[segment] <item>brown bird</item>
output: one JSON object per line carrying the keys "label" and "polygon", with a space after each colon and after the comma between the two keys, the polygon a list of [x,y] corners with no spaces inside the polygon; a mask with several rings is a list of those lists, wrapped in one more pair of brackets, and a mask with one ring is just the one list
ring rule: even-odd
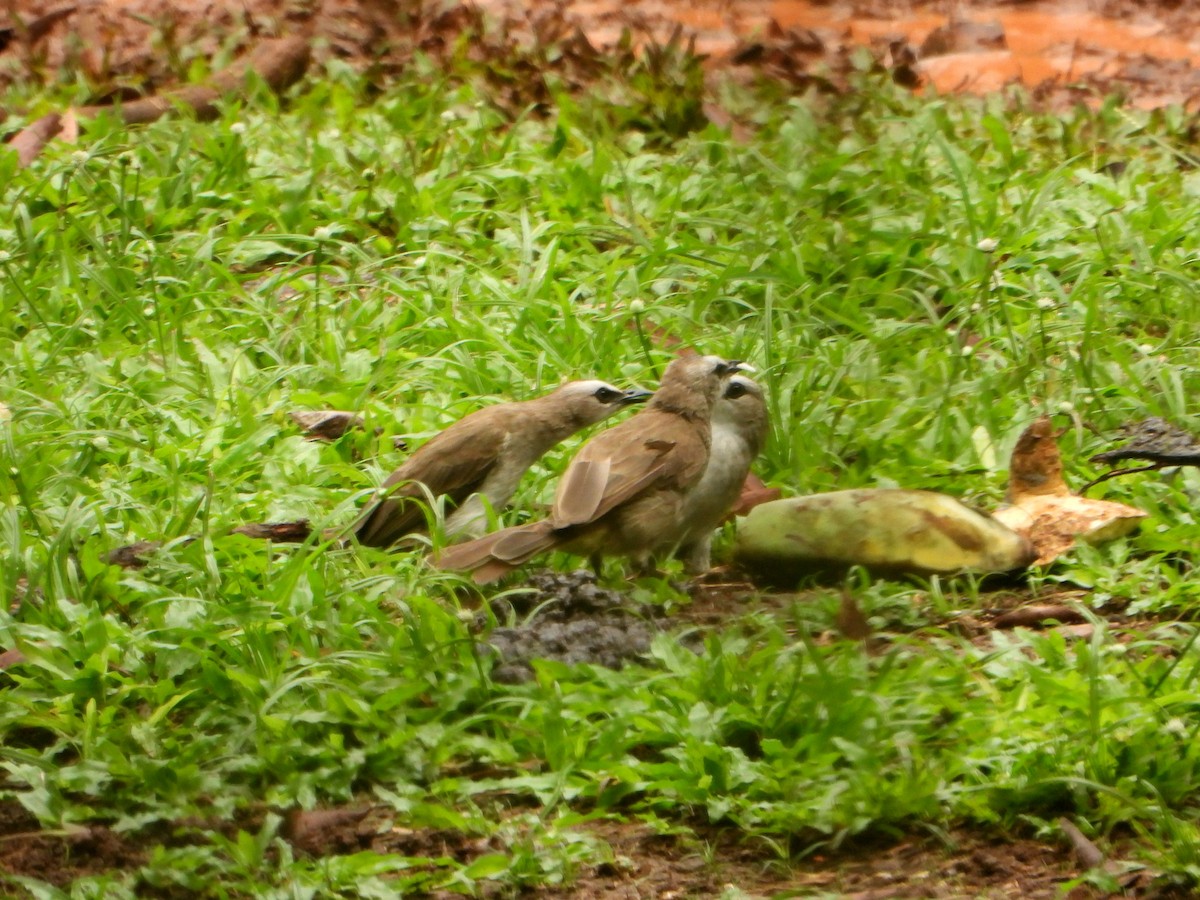
{"label": "brown bird", "polygon": [[644,568],[656,551],[673,548],[684,532],[680,514],[685,494],[701,479],[708,461],[712,409],[730,377],[741,365],[713,356],[691,356],[674,359],[645,410],[592,438],[574,457],[558,484],[550,518],[509,528],[445,550],[436,564],[443,569],[472,569],[475,582],[482,584],[496,579],[540,553],[556,548],[593,557],[616,555],[631,557]]}
{"label": "brown bird", "polygon": [[767,411],[761,387],[748,377],[739,374],[732,377],[713,409],[709,461],[701,480],[684,497],[682,516],[687,528],[676,555],[684,561],[686,572],[699,575],[711,568],[711,548],[714,532],[737,503],[752,463],[764,446],[768,431]]}
{"label": "brown bird", "polygon": [[497,510],[511,498],[523,473],[547,451],[570,435],[650,396],[645,390],[624,391],[602,381],[590,380],[569,383],[546,395],[527,401],[496,404],[470,414],[433,437],[385,480],[379,495],[350,529],[362,545],[388,547],[410,533],[423,530],[426,522],[422,500],[444,495],[455,508],[445,521],[446,535],[478,536],[486,528],[487,514],[483,497]]}

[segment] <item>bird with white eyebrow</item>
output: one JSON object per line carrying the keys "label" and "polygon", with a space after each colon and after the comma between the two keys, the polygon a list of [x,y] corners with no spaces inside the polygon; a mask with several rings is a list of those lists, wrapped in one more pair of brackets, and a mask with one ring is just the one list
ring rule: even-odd
{"label": "bird with white eyebrow", "polygon": [[433,437],[387,478],[379,492],[349,530],[361,544],[376,547],[390,547],[410,534],[424,530],[426,522],[423,501],[443,495],[454,509],[445,520],[445,534],[451,538],[482,535],[488,521],[484,497],[493,509],[502,509],[513,495],[523,474],[546,452],[571,435],[651,396],[646,390],[622,390],[599,380],[569,382],[551,393],[526,401],[501,403],[473,412]]}
{"label": "bird with white eyebrow", "polygon": [[742,363],[711,356],[678,357],[666,369],[660,386],[644,409],[626,421],[595,436],[574,457],[558,483],[550,515],[545,519],[509,528],[446,549],[437,560],[439,568],[469,570],[478,584],[491,582],[543,552],[558,549],[590,556],[595,566],[602,556],[627,556],[644,569],[656,553],[673,550],[686,530],[681,514],[685,495],[699,482],[708,464],[713,407]]}
{"label": "bird with white eyebrow", "polygon": [[714,406],[711,421],[711,443],[708,464],[699,482],[684,496],[681,517],[688,527],[675,554],[684,561],[685,569],[689,574],[701,574],[711,569],[711,547],[715,531],[737,503],[753,462],[763,449],[769,430],[766,405],[761,387],[742,373],[730,378],[721,397]]}

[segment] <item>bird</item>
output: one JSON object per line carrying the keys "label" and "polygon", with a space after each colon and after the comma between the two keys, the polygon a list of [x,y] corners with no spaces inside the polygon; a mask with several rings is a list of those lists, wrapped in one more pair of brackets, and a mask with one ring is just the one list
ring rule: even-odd
{"label": "bird", "polygon": [[761,387],[745,375],[736,374],[729,381],[721,397],[714,406],[711,423],[711,444],[708,464],[699,482],[684,496],[682,520],[689,525],[675,554],[684,561],[685,572],[694,576],[711,569],[711,548],[714,532],[737,503],[752,463],[763,449],[769,428],[766,405]]}
{"label": "bird", "polygon": [[435,562],[439,569],[470,570],[476,583],[486,585],[540,553],[556,548],[591,557],[594,568],[602,556],[631,556],[639,568],[646,568],[657,551],[674,547],[685,529],[680,518],[684,495],[699,482],[708,462],[713,407],[730,377],[745,366],[739,361],[728,361],[716,356],[691,355],[677,358],[666,368],[660,385],[644,409],[623,422],[596,435],[573,457],[558,484],[549,518],[510,527],[446,549]]}
{"label": "bird", "polygon": [[530,400],[496,404],[473,412],[437,434],[386,479],[375,498],[348,530],[362,545],[388,548],[408,535],[425,529],[426,519],[422,501],[443,495],[455,509],[446,519],[444,530],[448,537],[475,537],[486,531],[487,511],[483,497],[493,509],[500,509],[511,499],[524,472],[550,449],[583,428],[599,422],[633,404],[644,402],[652,392],[640,389],[623,390],[601,380],[571,381],[550,393]]}

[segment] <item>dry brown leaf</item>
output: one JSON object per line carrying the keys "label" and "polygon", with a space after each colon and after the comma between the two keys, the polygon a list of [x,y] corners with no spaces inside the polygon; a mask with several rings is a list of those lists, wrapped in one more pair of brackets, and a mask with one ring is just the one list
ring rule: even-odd
{"label": "dry brown leaf", "polygon": [[303,543],[312,533],[312,529],[306,518],[292,522],[268,523],[253,523],[232,528],[232,533],[239,534],[255,539],[284,543]]}
{"label": "dry brown leaf", "polygon": [[106,553],[103,558],[105,563],[125,568],[141,569],[148,564],[150,556],[159,549],[159,543],[151,541],[139,541],[132,544],[119,547]]}
{"label": "dry brown leaf", "polygon": [[781,489],[767,487],[759,477],[750,472],[747,476],[736,504],[729,514],[729,518],[747,515],[752,509],[761,504],[780,499],[782,495]]}
{"label": "dry brown leaf", "polygon": [[61,118],[61,129],[58,135],[58,139],[63,142],[69,144],[74,144],[78,143],[80,130],[79,125],[74,108],[68,108]]}
{"label": "dry brown leaf", "polygon": [[1038,555],[1033,565],[1045,565],[1071,549],[1080,538],[1090,543],[1100,543],[1126,535],[1135,530],[1147,514],[1143,511],[1123,504],[1080,497],[1071,493],[1064,480],[1056,433],[1048,416],[1041,416],[1020,435],[1012,456],[1007,503],[993,514],[996,519],[1030,540]]}
{"label": "dry brown leaf", "polygon": [[6,651],[0,652],[0,670],[8,668],[26,661],[25,655],[18,649],[14,648]]}
{"label": "dry brown leaf", "polygon": [[362,427],[364,422],[362,417],[353,412],[336,410],[326,410],[324,411],[293,411],[289,415],[305,432],[310,441],[334,441],[350,430]]}
{"label": "dry brown leaf", "polygon": [[1038,627],[1049,620],[1067,624],[1081,623],[1084,618],[1079,608],[1064,604],[1029,604],[1006,612],[997,617],[993,623],[993,628],[1002,629],[1018,627]]}
{"label": "dry brown leaf", "polygon": [[839,631],[843,636],[850,640],[865,641],[872,635],[872,629],[866,616],[861,609],[855,598],[848,590],[843,590],[836,618],[836,624]]}

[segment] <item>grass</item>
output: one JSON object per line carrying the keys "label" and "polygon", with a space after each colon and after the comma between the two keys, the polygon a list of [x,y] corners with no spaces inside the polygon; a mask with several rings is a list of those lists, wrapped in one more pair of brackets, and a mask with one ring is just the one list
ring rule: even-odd
{"label": "grass", "polygon": [[[0,646],[28,657],[2,675],[0,798],[15,799],[51,830],[104,822],[145,845],[144,864],[75,880],[72,897],[173,890],[219,896],[320,892],[325,896],[391,896],[394,889],[472,891],[566,883],[609,851],[573,827],[593,816],[629,816],[668,830],[727,824],[794,858],[852,838],[952,827],[1045,831],[1064,813],[1094,836],[1132,835],[1130,853],[1185,883],[1200,878],[1197,715],[1196,472],[1111,481],[1096,493],[1146,508],[1151,518],[1137,537],[1077,553],[1031,581],[1035,590],[1080,583],[1096,611],[1127,608],[1146,624],[1123,641],[1101,620],[1091,638],[1002,632],[973,645],[942,626],[987,600],[973,583],[858,582],[855,590],[882,635],[879,652],[827,639],[837,595],[818,593],[781,612],[735,617],[694,653],[664,634],[647,664],[616,671],[543,661],[530,685],[496,684],[467,624],[474,601],[455,576],[430,573],[416,554],[264,546],[228,532],[239,523],[307,517],[319,526],[342,524],[401,458],[390,438],[419,442],[480,404],[533,394],[572,376],[652,384],[671,352],[638,339],[637,316],[700,349],[754,361],[769,392],[773,436],[758,471],[789,494],[870,485],[934,488],[992,506],[1003,496],[1007,451],[1037,412],[1067,410],[1110,435],[1120,422],[1159,414],[1191,429],[1200,381],[1194,201],[1199,186],[1185,122],[1116,106],[1047,117],[1013,100],[918,99],[866,79],[848,96],[729,100],[758,130],[743,144],[711,126],[680,138],[677,123],[562,96],[547,118],[508,119],[467,84],[401,82],[376,99],[350,75],[332,69],[282,106],[264,96],[210,124],[168,120],[131,133],[99,126],[78,147],[54,146],[28,171],[0,153],[0,357],[0,456]],[[397,826],[486,838],[492,851],[467,857],[363,853],[308,859],[281,837],[287,811],[368,801],[388,808]],[[332,444],[306,443],[286,414],[301,407],[361,410],[367,428]],[[546,501],[574,442],[536,466],[515,500],[516,516]],[[1111,441],[1076,427],[1063,439],[1068,475],[1077,485],[1093,474],[1085,459]],[[102,562],[108,549],[142,538],[165,542],[145,570],[120,570]],[[196,844],[162,838],[187,817],[225,823]],[[685,600],[666,581],[642,587],[649,602],[675,607]],[[36,896],[61,896],[42,883],[12,879]]]}

